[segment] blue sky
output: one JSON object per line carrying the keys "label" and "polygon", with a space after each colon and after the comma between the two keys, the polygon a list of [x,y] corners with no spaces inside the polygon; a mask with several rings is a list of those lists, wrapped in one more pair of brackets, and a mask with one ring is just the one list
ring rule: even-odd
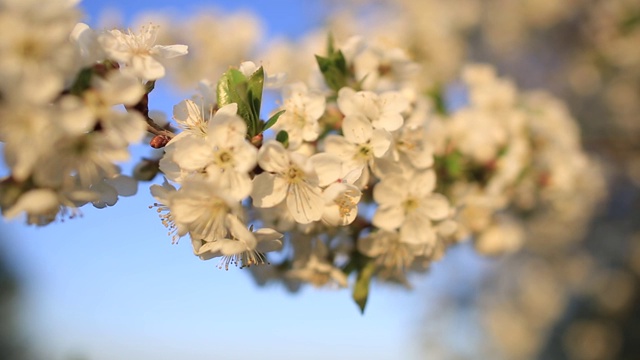
{"label": "blue sky", "polygon": [[[452,272],[460,282],[454,285],[465,287],[467,262],[476,260],[465,247],[436,265],[432,274],[414,279],[416,289],[409,291],[393,286],[374,284],[365,315],[361,316],[348,290],[315,289],[307,286],[298,294],[288,294],[282,286],[257,287],[243,269],[217,270],[217,261],[203,262],[193,256],[189,241],[173,246],[155,212],[147,207],[154,201],[148,192],[148,184],[142,183],[137,196],[123,199],[113,208],[101,210],[84,207],[84,217],[40,228],[23,226],[19,221],[1,221],[2,247],[23,282],[22,318],[30,341],[46,359],[66,359],[72,356],[83,356],[91,360],[132,359],[318,359],[335,358],[400,359],[425,358],[420,352],[421,327],[430,325],[424,316],[431,294],[448,286]],[[202,2],[146,1],[84,1],[81,5],[88,14],[87,22],[92,23],[104,10],[117,9],[127,22],[142,11],[171,8],[173,14],[187,15],[206,4],[225,10],[247,9],[256,12],[266,24],[268,35],[285,34],[294,37],[320,21],[318,15],[324,11],[320,1],[254,1]],[[169,112],[180,99],[161,98],[151,107]]]}

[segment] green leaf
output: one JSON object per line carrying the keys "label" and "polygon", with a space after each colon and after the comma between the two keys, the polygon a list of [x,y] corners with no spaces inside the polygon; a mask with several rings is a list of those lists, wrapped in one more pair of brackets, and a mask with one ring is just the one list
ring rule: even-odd
{"label": "green leaf", "polygon": [[327,85],[336,92],[342,88],[348,85],[350,79],[353,77],[348,68],[346,60],[342,52],[339,50],[331,53],[326,57],[316,55],[316,60]]}
{"label": "green leaf", "polygon": [[83,92],[91,87],[91,81],[93,74],[93,67],[88,67],[81,70],[75,80],[70,89],[70,93],[77,96],[81,96]]}
{"label": "green leaf", "polygon": [[640,12],[633,12],[629,14],[628,13],[627,17],[620,22],[620,30],[623,35],[627,35],[631,33],[636,27],[640,26]]}
{"label": "green leaf", "polygon": [[149,81],[144,84],[145,90],[147,94],[151,93],[154,90],[155,86],[155,80],[151,81]]}
{"label": "green leaf", "polygon": [[224,73],[218,82],[217,89],[217,98],[218,106],[222,107],[229,104],[238,102],[237,86],[241,83],[247,81],[243,74],[239,71],[235,69],[231,69]]}
{"label": "green leaf", "polygon": [[259,118],[260,114],[259,112],[261,103],[264,85],[264,71],[261,65],[248,79],[248,90],[252,97],[251,102],[256,104],[256,108],[257,112],[255,114],[256,118]]}
{"label": "green leaf", "polygon": [[289,144],[289,137],[287,132],[283,130],[282,130],[278,132],[276,136],[276,140],[284,145],[285,148],[287,148]]}
{"label": "green leaf", "polygon": [[437,86],[430,90],[427,95],[432,99],[435,106],[436,112],[443,115],[447,115],[448,113],[446,104],[442,87],[441,86]]}
{"label": "green leaf", "polygon": [[330,32],[329,32],[327,40],[327,52],[328,56],[332,56],[333,55],[335,51],[334,42],[334,38],[332,33]]}
{"label": "green leaf", "polygon": [[282,110],[280,111],[279,111],[270,117],[266,123],[264,123],[262,130],[263,131],[265,131],[272,127],[274,125],[275,125],[280,116],[284,113],[285,113],[286,110]]}
{"label": "green leaf", "polygon": [[260,112],[263,88],[264,84],[264,72],[262,66],[248,78],[243,73],[236,69],[231,69],[224,73],[218,83],[217,89],[218,103],[220,107],[233,103],[238,104],[238,115],[244,119],[248,128],[248,137],[250,138],[258,134],[260,129]]}
{"label": "green leaf", "polygon": [[370,283],[376,268],[375,262],[370,260],[359,270],[357,277],[356,282],[354,286],[352,296],[354,300],[359,307],[362,314],[363,314],[365,309],[368,298],[369,292]]}
{"label": "green leaf", "polygon": [[445,166],[448,173],[453,179],[457,179],[463,175],[464,171],[464,157],[460,152],[456,151],[448,155],[445,159]]}

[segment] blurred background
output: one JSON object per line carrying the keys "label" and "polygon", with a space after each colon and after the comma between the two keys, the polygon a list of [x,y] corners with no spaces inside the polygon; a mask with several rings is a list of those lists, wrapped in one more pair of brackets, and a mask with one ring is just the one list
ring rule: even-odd
{"label": "blurred background", "polygon": [[[246,359],[250,358],[485,359],[635,359],[640,353],[640,316],[638,278],[640,270],[640,5],[636,0],[524,0],[516,2],[508,0],[294,1],[127,1],[82,1],[85,21],[95,28],[117,25],[134,27],[151,20],[175,32],[161,34],[166,43],[188,43],[192,51],[173,78],[161,81],[150,97],[151,108],[170,115],[172,106],[193,92],[200,77],[217,77],[223,70],[244,60],[255,61],[274,71],[286,70],[303,80],[315,44],[325,39],[328,28],[339,38],[355,32],[385,39],[407,46],[426,68],[425,81],[446,85],[455,81],[464,62],[488,62],[497,67],[499,74],[513,79],[523,89],[542,88],[565,100],[581,127],[584,147],[598,160],[606,175],[606,199],[599,204],[593,220],[546,219],[544,228],[531,226],[526,246],[515,254],[491,258],[479,256],[468,243],[455,246],[425,274],[411,278],[414,289],[374,283],[365,314],[361,316],[348,290],[306,287],[291,294],[281,284],[258,287],[247,270],[218,270],[215,263],[197,261],[186,244],[172,245],[150,204],[154,202],[144,183],[135,197],[121,199],[115,207],[101,210],[84,207],[83,217],[38,228],[4,220],[0,225],[0,359]],[[294,53],[298,48],[307,58],[278,58],[274,53]]]}

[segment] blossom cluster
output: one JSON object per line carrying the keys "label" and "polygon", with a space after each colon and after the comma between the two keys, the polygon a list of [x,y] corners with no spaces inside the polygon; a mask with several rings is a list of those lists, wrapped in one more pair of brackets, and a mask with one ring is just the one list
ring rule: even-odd
{"label": "blossom cluster", "polygon": [[[26,212],[28,223],[43,225],[75,212],[87,202],[99,208],[114,205],[119,197],[136,194],[138,180],[150,180],[162,173],[163,183],[150,186],[156,209],[174,242],[188,235],[195,255],[204,260],[220,258],[218,268],[249,267],[258,282],[281,281],[293,289],[304,283],[348,287],[353,273],[354,300],[364,309],[371,279],[409,284],[408,274],[425,270],[454,244],[472,239],[479,253],[498,254],[517,249],[524,240],[524,215],[552,214],[558,216],[587,210],[574,207],[577,187],[587,174],[594,174],[594,166],[581,147],[577,126],[559,101],[544,93],[521,93],[511,81],[498,77],[491,65],[468,65],[463,68],[460,94],[450,93],[421,61],[400,45],[357,36],[335,42],[330,35],[325,50],[312,53],[295,52],[296,57],[307,57],[314,66],[295,76],[264,74],[277,69],[247,61],[216,75],[208,74],[200,83],[200,93],[173,106],[173,127],[155,122],[149,115],[148,96],[158,81],[182,62],[184,71],[190,67],[188,55],[165,68],[171,59],[187,54],[187,45],[158,45],[159,27],[147,23],[140,31],[94,30],[79,21],[79,12],[67,1],[50,1],[43,7],[37,1],[1,1],[0,24],[35,29],[0,33],[0,139],[10,174],[0,182],[0,205],[4,216],[10,218]],[[151,147],[164,149],[149,174],[121,175],[118,165],[131,159],[129,146],[141,142],[149,133]],[[264,86],[280,90],[282,99],[267,120],[263,120],[262,97]]]}

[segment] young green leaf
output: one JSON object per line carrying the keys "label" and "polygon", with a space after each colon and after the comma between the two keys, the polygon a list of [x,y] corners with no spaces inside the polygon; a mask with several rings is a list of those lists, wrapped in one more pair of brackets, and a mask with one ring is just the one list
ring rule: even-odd
{"label": "young green leaf", "polygon": [[343,87],[348,85],[351,78],[352,80],[352,75],[348,68],[346,60],[342,52],[339,50],[333,52],[327,57],[316,55],[316,59],[322,74],[328,86],[333,90],[337,92]]}
{"label": "young green leaf", "polygon": [[278,132],[276,136],[276,140],[284,145],[285,148],[287,148],[289,144],[289,137],[287,132],[283,130],[282,130]]}
{"label": "young green leaf", "polygon": [[263,131],[265,131],[272,127],[272,126],[276,124],[276,123],[279,118],[286,110],[283,110],[279,111],[270,117],[266,123],[264,123],[262,130]]}
{"label": "young green leaf", "polygon": [[91,84],[91,80],[93,75],[93,68],[89,67],[81,70],[78,74],[75,80],[70,89],[70,93],[74,95],[81,96],[83,92],[90,88]]}
{"label": "young green leaf", "polygon": [[358,272],[357,278],[353,290],[352,297],[360,309],[361,313],[365,313],[364,312],[368,298],[370,283],[376,267],[375,262],[369,260]]}
{"label": "young green leaf", "polygon": [[233,103],[238,104],[238,115],[244,119],[248,128],[248,137],[250,138],[256,135],[260,132],[260,112],[264,79],[264,72],[262,66],[247,78],[241,71],[235,69],[231,69],[224,73],[218,83],[217,89],[218,103],[220,107]]}

